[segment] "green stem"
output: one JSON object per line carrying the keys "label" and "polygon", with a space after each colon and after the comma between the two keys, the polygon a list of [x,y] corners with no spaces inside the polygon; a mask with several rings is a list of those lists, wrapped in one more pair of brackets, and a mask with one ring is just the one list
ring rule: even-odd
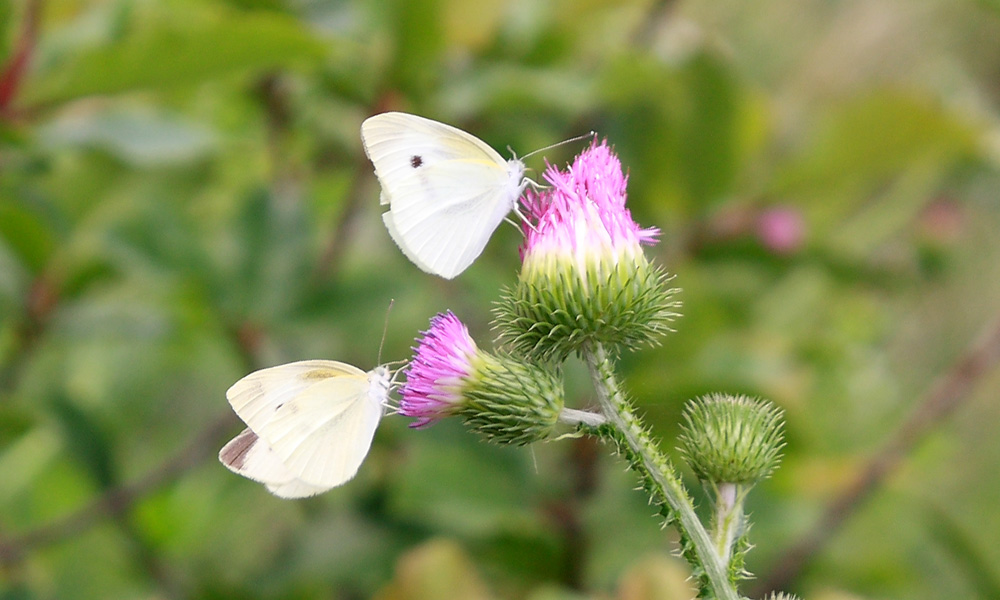
{"label": "green stem", "polygon": [[[739,600],[739,596],[730,581],[726,564],[721,560],[710,537],[697,516],[691,499],[673,468],[654,443],[633,413],[630,404],[619,389],[611,360],[601,344],[596,344],[583,353],[592,378],[602,408],[611,425],[620,433],[629,455],[634,458],[633,467],[648,480],[659,500],[666,504],[676,516],[675,523],[682,537],[682,552],[695,569],[702,569],[715,598],[719,600]],[[693,548],[694,555],[685,551],[683,538],[687,539]]]}
{"label": "green stem", "polygon": [[728,565],[731,560],[734,542],[743,525],[743,501],[745,497],[745,491],[741,485],[730,483],[721,483],[714,486],[715,504],[715,511],[713,527],[713,536],[717,555],[724,565]]}

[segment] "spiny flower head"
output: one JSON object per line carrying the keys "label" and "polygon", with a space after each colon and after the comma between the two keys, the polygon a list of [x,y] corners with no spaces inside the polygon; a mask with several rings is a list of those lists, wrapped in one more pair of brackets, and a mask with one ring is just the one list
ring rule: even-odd
{"label": "spiny flower head", "polygon": [[680,449],[684,457],[700,479],[717,483],[753,484],[770,476],[780,461],[780,451],[784,445],[782,412],[771,403],[741,395],[711,394],[688,403],[685,407]]}
{"label": "spiny flower head", "polygon": [[436,420],[453,414],[461,408],[464,380],[473,373],[475,360],[479,352],[466,327],[452,312],[436,314],[431,320],[430,327],[418,341],[414,356],[406,372],[406,383],[401,390],[400,414],[418,418],[409,426],[417,428],[427,426]]}
{"label": "spiny flower head", "polygon": [[655,243],[659,231],[654,228],[641,228],[626,207],[626,178],[618,158],[604,142],[595,142],[564,171],[550,165],[543,176],[551,187],[539,191],[529,190],[522,199],[525,241],[520,250],[523,264],[516,287],[507,291],[495,311],[501,338],[511,343],[518,350],[532,357],[561,359],[591,342],[614,347],[633,347],[654,341],[668,330],[677,304],[671,299],[676,290],[666,288],[669,279],[661,270],[650,265],[641,247]]}
{"label": "spiny flower head", "polygon": [[495,355],[479,350],[464,324],[450,311],[433,317],[429,328],[418,341],[414,357],[406,372],[407,381],[401,391],[400,414],[418,418],[411,427],[423,427],[449,415],[461,416],[469,426],[494,442],[521,445],[546,438],[555,426],[563,406],[563,391],[557,370],[544,365],[536,365],[506,354]]}

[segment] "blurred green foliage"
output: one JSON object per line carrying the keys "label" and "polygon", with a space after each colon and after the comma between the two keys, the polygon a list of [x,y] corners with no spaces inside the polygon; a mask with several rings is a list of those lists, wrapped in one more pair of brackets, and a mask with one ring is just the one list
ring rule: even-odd
{"label": "blurred green foliage", "polygon": [[[786,409],[788,444],[783,467],[748,499],[754,524],[749,569],[765,575],[911,410],[1000,307],[1000,128],[1000,4],[986,0],[798,0],[653,2],[649,0],[347,0],[2,0],[0,4],[0,544],[0,598],[534,598],[688,598],[684,569],[622,465],[585,440],[564,440],[521,449],[490,447],[451,422],[414,432],[401,417],[387,417],[356,480],[327,494],[301,502],[282,501],[219,466],[214,453],[240,426],[225,402],[225,388],[252,369],[305,358],[333,358],[371,369],[376,363],[386,307],[395,298],[382,360],[401,360],[431,314],[451,308],[488,347],[490,306],[518,269],[516,230],[503,226],[473,268],[450,283],[422,274],[395,248],[380,223],[377,186],[359,145],[359,124],[369,114],[396,108],[443,120],[520,154],[593,129],[612,142],[630,171],[630,207],[640,224],[662,228],[662,243],[650,250],[683,287],[684,315],[662,347],[623,357],[625,383],[667,449],[672,449],[683,400],[712,390],[762,395]],[[928,438],[854,515],[792,585],[805,598],[988,598],[1000,588],[1000,512],[995,510],[1000,379],[993,374],[976,382],[967,403]],[[578,408],[595,404],[579,364],[566,367],[568,396]],[[793,216],[787,244],[763,225],[774,209]],[[547,158],[558,165],[577,149],[561,147]]]}

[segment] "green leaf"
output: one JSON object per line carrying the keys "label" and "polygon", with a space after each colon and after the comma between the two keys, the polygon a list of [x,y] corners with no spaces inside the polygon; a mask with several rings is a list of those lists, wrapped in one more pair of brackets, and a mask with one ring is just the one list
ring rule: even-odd
{"label": "green leaf", "polygon": [[205,156],[213,147],[214,139],[210,132],[192,123],[186,122],[175,117],[146,110],[111,110],[94,113],[67,114],[40,130],[40,137],[46,145],[57,147],[65,146],[96,147],[106,150],[124,162],[137,166],[152,166],[194,160]]}
{"label": "green leaf", "polygon": [[705,51],[693,54],[680,64],[672,65],[643,56],[625,55],[608,63],[600,89],[614,110],[615,122],[607,135],[621,145],[622,159],[634,175],[630,183],[630,195],[658,198],[660,203],[677,202],[699,212],[728,197],[753,145],[761,143],[760,109],[736,78],[730,65],[717,56]]}
{"label": "green leaf", "polygon": [[57,239],[49,225],[39,213],[31,210],[24,205],[8,199],[0,199],[0,236],[32,271],[36,273],[40,271],[56,247]]}
{"label": "green leaf", "polygon": [[56,103],[94,94],[113,94],[145,89],[159,89],[198,84],[235,73],[290,67],[294,65],[315,63],[325,56],[327,49],[324,43],[295,20],[272,14],[236,17],[206,25],[199,24],[183,29],[161,28],[139,33],[112,44],[96,47],[79,53],[75,59],[40,75],[25,90],[25,100],[30,103]]}
{"label": "green leaf", "polygon": [[118,480],[113,449],[108,435],[90,415],[78,407],[68,398],[58,393],[52,400],[52,408],[63,430],[68,450],[101,489],[107,489],[116,484]]}

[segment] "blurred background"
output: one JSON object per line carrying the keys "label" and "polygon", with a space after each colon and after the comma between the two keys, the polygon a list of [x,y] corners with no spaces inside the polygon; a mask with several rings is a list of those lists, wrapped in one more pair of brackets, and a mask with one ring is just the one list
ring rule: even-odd
{"label": "blurred background", "polygon": [[[783,465],[747,502],[754,522],[746,594],[779,586],[808,598],[1000,598],[1000,497],[995,320],[1000,312],[1000,4],[995,0],[541,0],[0,0],[0,598],[617,599],[691,598],[686,567],[621,461],[588,440],[564,440],[520,448],[491,447],[453,422],[415,432],[403,417],[387,417],[356,480],[314,499],[284,502],[219,465],[215,453],[241,426],[224,399],[227,386],[254,369],[306,358],[338,359],[369,369],[376,366],[386,309],[395,298],[381,361],[408,359],[413,339],[435,313],[450,308],[468,323],[480,346],[491,347],[491,305],[517,275],[519,232],[504,224],[475,265],[453,282],[426,275],[404,259],[381,225],[377,183],[360,146],[359,125],[366,116],[395,108],[445,121],[519,154],[592,130],[609,139],[630,171],[629,203],[637,222],[664,232],[649,254],[677,277],[684,314],[662,346],[625,356],[619,366],[626,386],[666,450],[673,451],[683,401],[714,390],[763,396],[786,410],[788,444]],[[592,408],[595,400],[579,363],[565,369],[569,405]],[[560,165],[581,148],[571,145],[545,154]],[[684,466],[684,478],[705,507],[699,485]]]}

